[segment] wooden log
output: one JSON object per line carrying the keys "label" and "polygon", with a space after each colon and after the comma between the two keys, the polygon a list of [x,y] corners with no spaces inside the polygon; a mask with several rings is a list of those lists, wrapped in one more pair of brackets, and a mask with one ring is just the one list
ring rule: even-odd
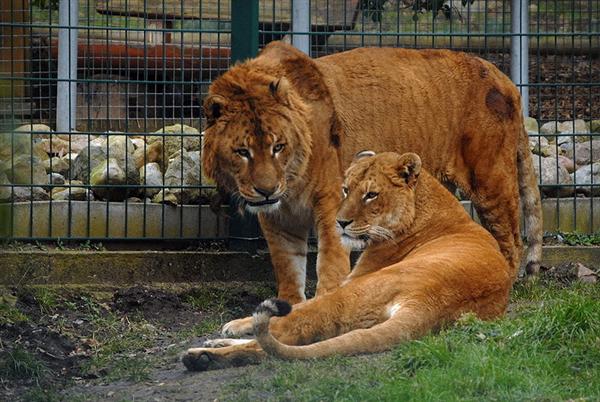
{"label": "wooden log", "polygon": [[[184,47],[168,44],[153,46],[144,46],[140,44],[133,44],[116,43],[108,44],[102,41],[88,41],[79,39],[78,44],[78,67],[88,67],[136,70],[142,70],[146,69],[160,72],[164,69],[174,71],[182,70],[186,75],[195,72],[201,72],[205,75],[216,70],[225,70],[229,67],[230,47],[211,47],[207,46],[197,47]],[[57,57],[58,47],[58,41],[54,39],[51,42],[51,53],[53,58]]]}

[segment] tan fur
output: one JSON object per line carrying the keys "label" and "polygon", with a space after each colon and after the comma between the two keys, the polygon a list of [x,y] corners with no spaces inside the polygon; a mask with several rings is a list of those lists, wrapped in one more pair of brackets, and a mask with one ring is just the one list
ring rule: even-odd
{"label": "tan fur", "polygon": [[[343,238],[367,243],[367,247],[344,284],[336,290],[296,305],[288,316],[268,320],[271,315],[257,310],[254,326],[257,342],[215,349],[204,348],[190,349],[182,359],[189,369],[200,370],[221,367],[229,360],[258,362],[266,352],[284,358],[307,358],[384,351],[401,342],[416,338],[452,322],[465,312],[473,312],[483,319],[492,319],[505,313],[512,280],[512,272],[493,237],[479,225],[473,222],[456,199],[437,180],[421,169],[421,161],[416,154],[399,155],[389,152],[359,159],[349,168],[344,184],[348,191],[337,216],[338,221],[351,222],[345,226]],[[273,304],[269,300],[262,305]]]}
{"label": "tan fur", "polygon": [[[349,271],[348,256],[342,247],[335,229],[335,215],[341,200],[340,188],[343,172],[357,152],[367,149],[378,151],[415,152],[421,155],[424,167],[439,179],[456,185],[472,199],[482,223],[493,234],[510,265],[512,278],[516,278],[522,250],[519,216],[519,190],[522,195],[529,239],[532,244],[528,257],[532,273],[540,262],[542,233],[540,201],[524,131],[519,92],[511,81],[491,64],[474,56],[452,51],[364,48],[340,53],[312,60],[287,44],[275,42],[268,45],[258,57],[233,67],[211,85],[205,105],[208,126],[204,145],[203,164],[206,173],[241,199],[254,202],[265,199],[254,188],[274,190],[279,203],[259,211],[261,227],[268,242],[279,288],[279,297],[294,303],[304,300],[306,241],[310,227],[316,226],[319,242],[317,295],[335,289]],[[254,155],[246,161],[233,151],[239,148],[249,149]],[[276,158],[272,152],[275,143],[285,143],[285,148]]]}

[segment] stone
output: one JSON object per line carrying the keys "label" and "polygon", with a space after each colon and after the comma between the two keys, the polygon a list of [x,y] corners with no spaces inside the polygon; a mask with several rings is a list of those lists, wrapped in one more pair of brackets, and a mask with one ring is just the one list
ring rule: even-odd
{"label": "stone", "polygon": [[190,204],[199,201],[200,192],[200,188],[182,188],[181,186],[200,186],[200,172],[199,167],[191,156],[185,151],[174,154],[168,162],[168,167],[164,176],[164,184],[165,188],[157,193],[153,198],[153,202],[177,204]]}
{"label": "stone", "polygon": [[590,132],[595,133],[600,133],[600,119],[594,119],[596,120],[591,120],[589,124],[590,126]]}
{"label": "stone", "polygon": [[566,156],[574,160],[576,164],[581,165],[585,165],[596,162],[600,161],[600,139],[596,140],[577,143],[573,146],[566,148],[565,153]]}
{"label": "stone", "polygon": [[11,184],[8,178],[4,172],[0,172],[0,201],[5,201],[10,199],[12,193],[11,188]]}
{"label": "stone", "polygon": [[547,139],[542,136],[530,136],[529,141],[530,149],[533,154],[544,156],[548,156],[556,154],[555,146],[549,144]]}
{"label": "stone", "polygon": [[73,162],[78,156],[78,154],[76,153],[70,153],[65,155],[64,155],[62,159],[63,159],[67,162]]}
{"label": "stone", "polygon": [[565,156],[561,155],[557,155],[556,157],[558,161],[558,164],[566,169],[568,173],[573,173],[576,169],[576,165],[573,160]]}
{"label": "stone", "polygon": [[45,192],[43,188],[35,186],[31,187],[13,187],[13,196],[12,200],[15,202],[32,201],[46,201],[50,199],[49,194]]}
{"label": "stone", "polygon": [[201,160],[200,151],[190,151],[192,152],[188,152],[188,156],[192,159],[197,166],[201,166]]}
{"label": "stone", "polygon": [[141,191],[148,197],[151,197],[160,191],[163,184],[163,178],[162,173],[159,166],[157,162],[153,162],[145,165],[144,167],[140,168],[139,175],[140,173],[140,181],[142,185],[151,186],[158,186],[156,187],[148,187]]}
{"label": "stone", "polygon": [[66,151],[73,153],[79,153],[85,148],[86,148],[91,141],[98,137],[95,135],[81,134],[75,133],[69,134],[58,134],[57,137],[61,140],[65,141],[68,145]]}
{"label": "stone", "polygon": [[[217,195],[216,186],[215,182],[204,175],[204,174],[201,170],[201,186],[213,186],[213,188],[201,188],[202,203],[206,202],[208,203],[211,198]],[[201,169],[201,158],[200,151],[192,151],[187,153]]]}
{"label": "stone", "polygon": [[546,136],[550,136],[549,140],[552,141],[553,139],[552,135],[553,135],[559,132],[558,131],[557,127],[559,123],[560,122],[553,121],[549,121],[540,126],[539,133]]}
{"label": "stone", "polygon": [[535,134],[539,133],[539,125],[537,120],[531,117],[526,117],[524,120],[524,125],[526,130],[531,134],[535,133]]}
{"label": "stone", "polygon": [[147,137],[147,143],[150,144],[157,142],[162,142],[163,144],[165,157],[170,160],[176,152],[183,150],[188,151],[200,151],[201,146],[200,141],[200,132],[195,128],[186,125],[178,124],[167,126],[158,130],[153,134],[165,134],[163,135],[155,135]]}
{"label": "stone", "polygon": [[53,133],[50,127],[46,125],[42,124],[27,124],[18,127],[13,130],[15,132],[24,132],[32,134],[34,138],[49,138],[49,133]]}
{"label": "stone", "polygon": [[[572,178],[566,169],[558,164],[556,157],[539,157],[539,161],[537,157],[533,160],[534,169],[539,183],[541,178],[541,185],[554,185],[559,184],[564,185],[568,185],[572,184]],[[573,187],[540,187],[543,195],[555,197],[565,197],[573,194]]]}
{"label": "stone", "polygon": [[54,172],[63,174],[69,171],[70,167],[69,162],[62,158],[56,156],[43,162],[44,167],[47,173]]}
{"label": "stone", "polygon": [[13,155],[15,156],[23,154],[31,154],[32,139],[30,133],[22,132],[14,132],[12,133],[0,133],[0,162],[10,160]]}
{"label": "stone", "polygon": [[578,263],[577,270],[577,277],[579,281],[586,283],[596,283],[598,275],[593,271],[587,267],[580,263]]}
{"label": "stone", "polygon": [[41,161],[46,161],[50,159],[50,156],[46,152],[41,142],[37,142],[33,144],[32,154],[36,157]]}
{"label": "stone", "polygon": [[53,172],[48,174],[48,184],[55,185],[62,185],[66,183],[66,180],[64,176],[58,173]]}
{"label": "stone", "polygon": [[161,190],[152,198],[152,202],[155,203],[162,203],[174,205],[178,205],[179,204],[179,200],[177,196],[172,192],[168,190]]}
{"label": "stone", "polygon": [[144,139],[140,138],[131,138],[132,143],[137,151],[138,148],[143,148],[145,143]]}
{"label": "stone", "polygon": [[51,193],[51,198],[54,200],[68,200],[85,201],[89,199],[92,200],[91,191],[84,187],[72,187],[66,188],[62,187],[58,187],[53,189]]}
{"label": "stone", "polygon": [[163,145],[162,141],[158,141],[136,149],[133,156],[137,170],[144,166],[144,164],[156,162],[162,169],[163,165],[162,157],[163,159]]}
{"label": "stone", "polygon": [[127,200],[127,202],[132,203],[138,203],[142,202],[142,199],[138,197],[129,197]]}
{"label": "stone", "polygon": [[[113,160],[125,174],[127,180],[121,184],[139,184],[139,173],[136,167],[133,155],[134,151],[133,143],[124,135],[115,135],[108,138],[104,137],[100,137],[90,142],[89,146],[84,148],[72,164],[71,169],[71,177],[82,181],[87,184],[90,181],[88,172],[94,171],[99,165],[107,166],[107,157]],[[110,178],[110,172],[104,172],[108,174],[105,178]],[[97,179],[102,176],[102,173],[98,173]],[[112,169],[115,169],[113,165]]]}
{"label": "stone", "polygon": [[69,142],[62,139],[54,135],[49,138],[43,139],[40,142],[42,148],[47,154],[51,155],[55,155],[62,156],[70,152]]}
{"label": "stone", "polygon": [[42,185],[47,184],[47,174],[41,162],[37,157],[25,154],[16,156],[13,160],[7,160],[2,166],[4,172],[11,183],[16,184],[33,184]]}
{"label": "stone", "polygon": [[544,272],[543,275],[551,278],[556,281],[566,284],[570,284],[576,281],[587,283],[597,283],[597,273],[579,262],[567,262],[551,268]]}
{"label": "stone", "polygon": [[557,130],[559,134],[567,134],[556,137],[556,141],[558,145],[571,143],[576,142],[590,141],[588,140],[590,139],[589,135],[576,135],[579,134],[590,134],[589,128],[584,120],[578,119],[579,120],[561,122],[557,126]]}
{"label": "stone", "polygon": [[[576,170],[572,176],[573,182],[577,184],[576,190],[578,193],[582,193],[586,195],[600,195],[600,161],[592,164],[584,166]],[[593,188],[589,185],[593,183],[595,185]],[[579,186],[579,184],[586,185],[584,186]]]}
{"label": "stone", "polygon": [[102,186],[111,185],[116,185],[120,186],[134,183],[128,182],[126,173],[115,158],[110,157],[106,162],[98,164],[92,171],[90,175],[89,184],[93,187],[93,191],[99,198],[114,201],[121,201],[128,197],[131,193],[131,190],[126,187],[119,187],[111,188]]}

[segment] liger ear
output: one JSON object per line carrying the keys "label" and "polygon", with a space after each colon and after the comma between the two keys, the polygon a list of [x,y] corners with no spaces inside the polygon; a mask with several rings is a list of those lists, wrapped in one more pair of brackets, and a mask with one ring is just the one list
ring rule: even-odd
{"label": "liger ear", "polygon": [[222,115],[224,107],[226,103],[226,99],[219,95],[210,95],[205,99],[203,107],[205,116],[207,120],[207,125],[210,126],[214,124],[218,118]]}
{"label": "liger ear", "polygon": [[403,180],[412,188],[416,183],[420,173],[422,164],[420,157],[414,153],[405,153],[399,157],[397,164],[396,171],[397,175]]}
{"label": "liger ear", "polygon": [[284,77],[280,77],[269,84],[269,89],[273,97],[284,104],[288,104],[288,97],[290,88],[290,84],[288,80]]}

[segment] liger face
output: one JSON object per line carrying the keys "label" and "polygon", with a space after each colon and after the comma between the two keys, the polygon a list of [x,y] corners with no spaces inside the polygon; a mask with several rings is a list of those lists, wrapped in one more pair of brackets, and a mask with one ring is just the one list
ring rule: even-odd
{"label": "liger face", "polygon": [[220,159],[219,168],[232,178],[236,187],[233,191],[245,205],[246,209],[251,212],[269,212],[277,210],[288,188],[288,168],[295,145],[294,141],[290,140],[290,134],[284,129],[275,129],[280,126],[272,117],[269,121],[256,117],[253,121],[243,115],[226,120],[226,124],[221,124],[206,130],[206,142],[215,147]]}
{"label": "liger face", "polygon": [[389,157],[386,153],[358,160],[347,171],[342,190],[343,201],[336,217],[339,231],[345,246],[355,248],[363,248],[373,243],[393,240],[414,218],[414,186],[410,185],[400,174],[396,161],[399,156]]}

